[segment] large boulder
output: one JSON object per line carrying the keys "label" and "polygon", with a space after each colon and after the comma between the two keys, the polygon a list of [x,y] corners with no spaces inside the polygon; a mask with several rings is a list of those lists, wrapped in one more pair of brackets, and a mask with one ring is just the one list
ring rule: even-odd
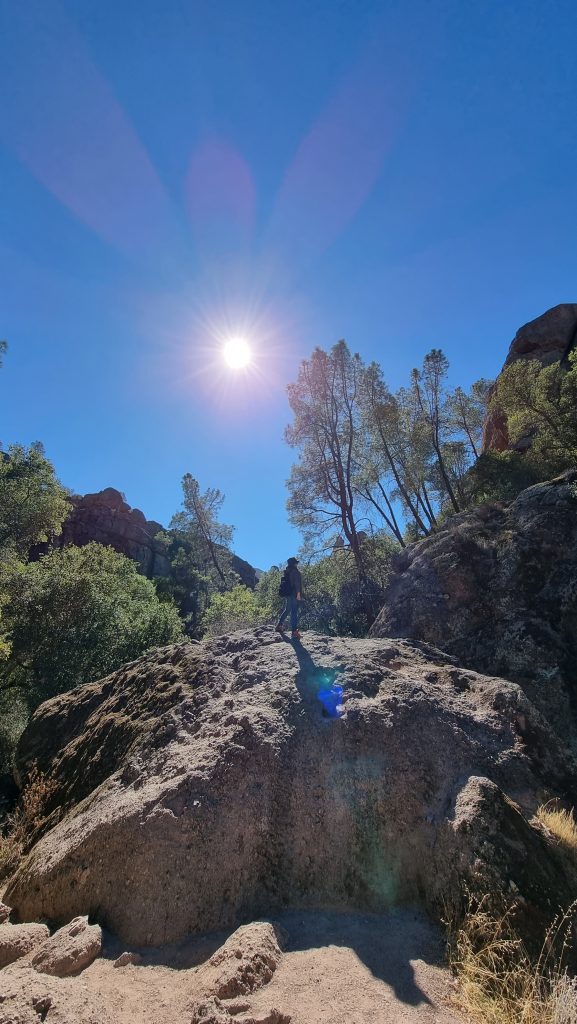
{"label": "large boulder", "polygon": [[[19,746],[19,770],[24,778],[32,761],[54,778],[58,808],[12,882],[5,897],[21,920],[45,917],[59,924],[86,913],[133,945],[157,944],[270,915],[287,906],[383,909],[402,901],[420,901],[436,908],[459,891],[464,881],[486,878],[497,888],[508,888],[511,879],[528,909],[545,916],[568,894],[563,868],[551,847],[548,878],[522,857],[547,844],[528,822],[538,803],[554,794],[572,800],[577,792],[577,768],[557,735],[516,684],[462,669],[433,647],[401,640],[332,638],[308,633],[303,644],[284,641],[268,626],[191,646],[178,644],[149,654],[98,683],[79,688],[44,704],[35,714]],[[515,844],[505,830],[476,827],[463,808],[476,806],[488,824],[512,813]],[[472,779],[484,779],[474,801],[463,798]]]}
{"label": "large boulder", "polygon": [[[519,360],[535,360],[545,366],[566,360],[570,352],[577,344],[577,303],[564,303],[554,307],[519,329],[511,343],[503,369]],[[483,450],[503,451],[509,447],[509,439],[506,416],[499,410],[489,412],[484,429]]]}
{"label": "large boulder", "polygon": [[566,742],[577,743],[577,470],[524,490],[509,507],[485,506],[451,517],[433,535],[405,549],[397,558],[382,610],[371,630],[372,636],[406,637],[434,644],[477,671],[503,676],[519,683],[530,698]]}

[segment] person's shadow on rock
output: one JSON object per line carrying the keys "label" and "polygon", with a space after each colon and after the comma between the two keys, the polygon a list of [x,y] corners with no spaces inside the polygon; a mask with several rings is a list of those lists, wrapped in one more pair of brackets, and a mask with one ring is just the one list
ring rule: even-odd
{"label": "person's shadow on rock", "polygon": [[287,638],[296,654],[299,665],[299,671],[295,680],[297,688],[305,704],[316,707],[320,706],[323,717],[330,718],[340,718],[342,714],[343,687],[337,681],[340,669],[332,667],[323,667],[316,664],[310,653],[304,646],[301,641],[295,638]]}

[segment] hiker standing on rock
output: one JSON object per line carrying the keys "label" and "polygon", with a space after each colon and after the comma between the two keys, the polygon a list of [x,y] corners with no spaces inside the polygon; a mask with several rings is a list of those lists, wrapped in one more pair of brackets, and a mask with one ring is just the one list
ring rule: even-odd
{"label": "hiker standing on rock", "polygon": [[287,566],[283,574],[279,588],[279,596],[285,597],[285,605],[275,629],[283,636],[285,631],[282,623],[290,612],[292,636],[295,639],[300,639],[301,635],[298,629],[298,615],[302,592],[302,579],[301,574],[297,567],[299,561],[294,557],[290,557],[287,561]]}

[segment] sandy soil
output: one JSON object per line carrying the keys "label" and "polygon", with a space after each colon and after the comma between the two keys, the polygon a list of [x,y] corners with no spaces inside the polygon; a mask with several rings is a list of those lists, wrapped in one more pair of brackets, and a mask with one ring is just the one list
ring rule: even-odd
{"label": "sandy soil", "polygon": [[[461,1024],[461,1018],[449,1008],[453,989],[449,972],[442,965],[443,941],[437,929],[421,912],[402,909],[383,915],[289,912],[276,918],[288,934],[283,958],[271,981],[255,994],[230,1001],[234,1009],[243,1007],[237,1018],[265,1018],[273,1007],[292,1017],[292,1024],[413,1024]],[[82,974],[82,982],[119,1024],[178,1024],[191,1021],[190,1009],[198,995],[195,965],[200,964],[217,949],[226,936],[218,935],[155,950],[142,950],[143,964],[114,970],[112,960],[122,949],[108,938],[103,957]]]}

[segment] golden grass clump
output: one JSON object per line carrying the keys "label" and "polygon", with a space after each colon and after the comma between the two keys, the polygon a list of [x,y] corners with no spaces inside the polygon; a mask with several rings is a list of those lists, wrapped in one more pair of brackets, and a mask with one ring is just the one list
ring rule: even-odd
{"label": "golden grass clump", "polygon": [[451,964],[459,984],[457,1000],[459,1006],[475,1024],[577,1024],[577,979],[569,976],[564,965],[569,935],[576,910],[575,904],[551,926],[547,933],[541,953],[537,960],[532,959],[512,927],[510,911],[496,917],[482,901],[474,908],[470,908],[461,926],[452,937],[450,954]]}
{"label": "golden grass clump", "polygon": [[15,811],[8,819],[4,834],[0,834],[0,879],[6,878],[15,871],[27,843],[42,824],[45,818],[47,805],[54,792],[56,785],[54,781],[49,779],[34,767],[29,774],[27,784],[22,792],[18,806]]}
{"label": "golden grass clump", "polygon": [[538,822],[552,834],[563,847],[577,856],[577,825],[574,818],[573,810],[569,811],[562,808],[555,808],[546,803],[538,809],[535,816]]}

